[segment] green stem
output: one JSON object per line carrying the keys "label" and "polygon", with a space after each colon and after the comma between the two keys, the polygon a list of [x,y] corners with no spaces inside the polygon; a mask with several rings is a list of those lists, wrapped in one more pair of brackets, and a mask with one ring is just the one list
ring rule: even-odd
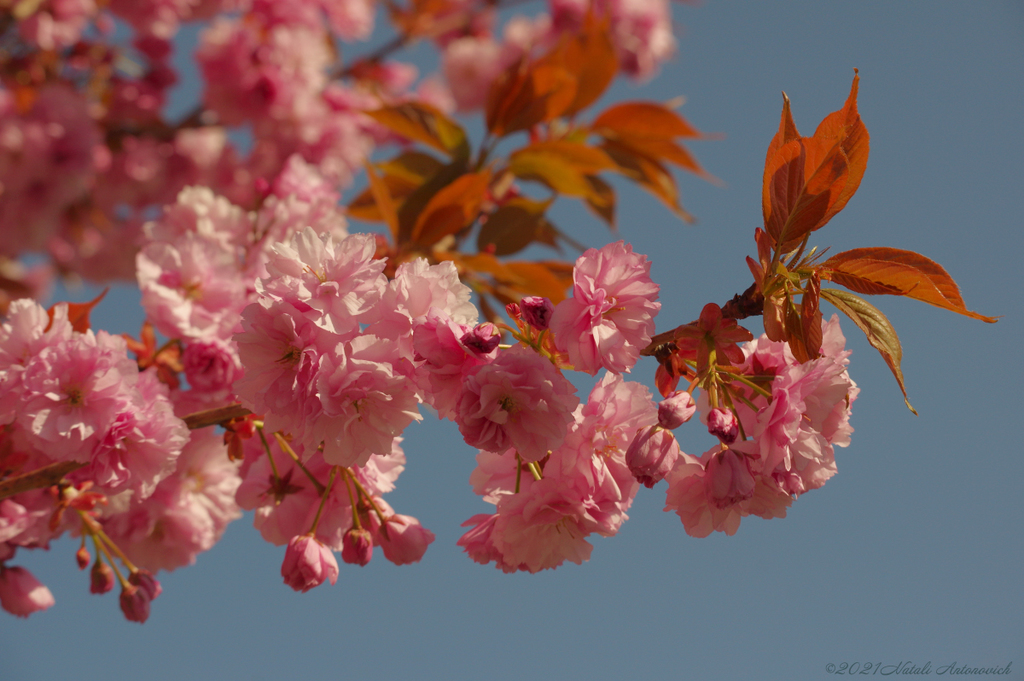
{"label": "green stem", "polygon": [[308,535],[315,537],[316,531],[324,508],[332,487],[339,468],[338,466],[334,466],[331,470],[328,483],[326,487],[322,493],[320,505],[319,506],[311,528]]}
{"label": "green stem", "polygon": [[257,430],[269,460],[275,482],[280,482],[280,476],[274,460],[267,440],[264,433],[264,429],[262,424],[257,425]]}
{"label": "green stem", "polygon": [[352,508],[353,526],[357,530],[362,529],[355,497],[350,480],[352,474],[346,467],[343,472],[346,487]]}
{"label": "green stem", "polygon": [[283,451],[288,454],[293,461],[307,477],[314,486],[318,494],[322,495],[325,489],[324,485],[318,481],[314,475],[306,468],[292,448],[290,446],[280,431],[274,433],[275,439]]}

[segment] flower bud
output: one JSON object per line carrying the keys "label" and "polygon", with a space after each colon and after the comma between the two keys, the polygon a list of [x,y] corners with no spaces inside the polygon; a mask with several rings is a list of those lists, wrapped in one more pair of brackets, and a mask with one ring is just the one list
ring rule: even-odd
{"label": "flower bud", "polygon": [[468,348],[479,356],[483,356],[492,354],[498,346],[500,342],[500,334],[494,324],[487,322],[478,325],[473,329],[464,334],[460,340]]}
{"label": "flower bud", "polygon": [[658,404],[658,423],[663,428],[671,430],[677,428],[684,423],[690,420],[696,411],[696,405],[690,393],[685,391],[675,391]]}
{"label": "flower bud", "polygon": [[120,606],[124,615],[128,620],[143,623],[148,619],[150,612],[150,604],[163,591],[159,583],[148,570],[140,569],[132,573],[128,578],[129,585],[123,588],[120,597]]}
{"label": "flower bud", "polygon": [[521,317],[521,309],[518,303],[510,303],[506,305],[506,313],[514,320],[519,320]]}
{"label": "flower bud", "polygon": [[401,515],[395,515],[388,518],[386,525],[386,532],[380,531],[380,544],[386,558],[397,565],[409,564],[419,561],[425,553],[429,544],[434,541],[435,535],[421,525],[417,519],[409,516]]}
{"label": "flower bud", "polygon": [[281,570],[285,584],[297,591],[306,592],[328,580],[332,585],[336,583],[339,571],[336,560],[331,550],[309,535],[294,536],[289,542]]}
{"label": "flower bud", "polygon": [[372,558],[373,548],[373,542],[371,533],[365,529],[352,527],[343,537],[343,546],[341,554],[342,558],[345,563],[354,564],[364,566],[369,563]]}
{"label": "flower bud", "polygon": [[638,482],[650,488],[663,479],[671,470],[680,452],[677,441],[670,431],[655,426],[639,430],[627,450],[625,457],[626,463],[631,473]]}
{"label": "flower bud", "polygon": [[520,302],[520,308],[523,320],[537,330],[545,330],[549,328],[551,317],[554,311],[554,306],[548,298],[537,296],[529,296],[523,298]]}
{"label": "flower bud", "polygon": [[87,568],[91,560],[91,555],[83,544],[76,553],[76,561],[80,570],[83,570]]}
{"label": "flower bud", "polygon": [[753,497],[755,482],[746,457],[729,448],[712,456],[705,469],[704,481],[705,493],[710,503],[719,509],[723,509]]}
{"label": "flower bud", "polygon": [[738,421],[732,411],[719,409],[715,408],[710,411],[707,417],[707,424],[709,432],[717,437],[722,442],[727,445],[733,444],[738,437],[739,427]]}
{"label": "flower bud", "polygon": [[90,592],[94,594],[101,594],[109,592],[113,588],[115,581],[114,573],[108,564],[98,558],[90,572]]}
{"label": "flower bud", "polygon": [[54,605],[55,601],[53,596],[49,589],[38,581],[29,571],[21,567],[7,567],[0,564],[0,607],[15,616],[26,617],[34,612],[44,610]]}

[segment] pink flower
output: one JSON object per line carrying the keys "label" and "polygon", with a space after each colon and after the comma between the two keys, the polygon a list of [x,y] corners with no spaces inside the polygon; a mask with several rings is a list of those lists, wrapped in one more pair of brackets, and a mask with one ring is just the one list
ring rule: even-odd
{"label": "pink flower", "polygon": [[416,321],[413,330],[414,359],[419,363],[416,379],[424,396],[424,401],[436,409],[439,417],[454,420],[466,376],[478,367],[491,361],[496,355],[497,342],[500,337],[495,330],[491,336],[483,327],[495,328],[490,324],[481,325],[474,329],[455,323],[441,310],[432,307],[426,317]]}
{"label": "pink flower", "polygon": [[128,358],[124,339],[101,332],[95,335],[91,332],[79,334],[59,344],[46,348],[30,361],[21,375],[20,403],[17,418],[36,447],[48,452],[53,459],[88,461],[120,415],[129,415],[134,410],[131,391],[138,379],[137,365]]}
{"label": "pink flower", "polygon": [[746,433],[756,441],[765,474],[773,477],[779,486],[789,494],[798,495],[821,486],[837,472],[834,456],[834,446],[847,446],[852,429],[849,424],[852,403],[856,398],[859,390],[846,371],[849,351],[843,350],[845,342],[836,315],[823,326],[822,357],[802,364],[795,359],[784,343],[773,343],[764,336],[744,348],[746,359],[741,369],[748,374],[776,374],[771,386],[771,402],[758,395],[749,395],[753,403],[758,408],[756,412],[744,404],[737,404],[736,408]]}
{"label": "pink flower", "polygon": [[379,531],[379,542],[386,558],[397,566],[419,562],[425,553],[429,544],[434,541],[435,535],[421,525],[417,519],[410,516],[400,515],[394,515],[387,519],[386,531]]}
{"label": "pink flower", "polygon": [[755,515],[765,518],[785,517],[787,508],[792,504],[792,498],[769,477],[763,475],[751,465],[751,458],[756,455],[756,445],[750,440],[734,444],[725,458],[719,444],[709,450],[699,459],[682,453],[669,476],[665,510],[675,511],[681,519],[687,535],[706,538],[712,531],[721,531],[731,536],[737,532],[742,516]]}
{"label": "pink flower", "polygon": [[336,559],[331,551],[317,540],[309,535],[295,536],[289,542],[281,570],[285,584],[297,591],[306,592],[328,580],[332,585],[336,584],[339,570]]}
{"label": "pink flower", "polygon": [[697,408],[690,393],[683,391],[675,391],[658,404],[658,419],[660,427],[671,430],[677,428],[691,419]]}
{"label": "pink flower", "polygon": [[715,436],[722,442],[727,445],[734,443],[739,433],[739,424],[735,416],[731,410],[727,410],[712,408],[706,417],[709,433]]}
{"label": "pink flower", "polygon": [[657,302],[659,287],[649,278],[650,264],[645,256],[633,253],[631,246],[620,241],[597,250],[589,249],[575,263],[573,297],[563,300],[555,309],[551,322],[557,348],[567,353],[575,369],[593,375],[602,367],[617,373],[629,371],[639,357],[640,350],[647,345],[654,330],[654,317],[661,308]]}
{"label": "pink flower", "polygon": [[352,528],[343,537],[342,559],[346,563],[364,566],[369,563],[372,558],[373,546],[373,538],[368,530]]}
{"label": "pink flower", "polygon": [[49,589],[38,581],[29,571],[21,567],[8,567],[0,564],[0,606],[9,613],[21,617],[27,617],[34,612],[47,609],[55,604],[55,600]]}
{"label": "pink flower", "polygon": [[229,337],[237,328],[241,312],[248,302],[249,296],[235,248],[188,233],[173,242],[152,242],[145,246],[137,257],[137,275],[142,294],[142,304],[157,330],[169,337],[182,338]]}
{"label": "pink flower", "polygon": [[323,410],[311,427],[311,435],[305,442],[313,450],[322,440],[324,461],[341,466],[363,466],[372,454],[385,455],[392,451],[392,443],[413,420],[421,420],[416,393],[410,389],[407,379],[396,372],[392,363],[398,360],[395,344],[380,338],[365,335],[337,347],[334,354],[325,357],[315,386]]}
{"label": "pink flower", "polygon": [[705,490],[709,501],[718,508],[725,508],[746,500],[753,496],[755,485],[748,458],[730,448],[712,455],[706,466],[704,478]]}
{"label": "pink flower", "polygon": [[536,296],[530,296],[522,299],[520,303],[520,310],[524,321],[537,330],[545,330],[549,328],[552,315],[554,311],[554,306],[550,300],[544,297]]}
{"label": "pink flower", "polygon": [[185,375],[190,387],[203,392],[215,393],[230,390],[234,381],[242,377],[243,371],[234,343],[216,338],[191,341],[186,345],[182,360]]}
{"label": "pink flower", "polygon": [[662,480],[671,470],[680,452],[676,439],[669,430],[653,427],[648,429],[639,431],[626,452],[626,463],[636,480],[650,489]]}
{"label": "pink flower", "polygon": [[489,451],[503,451],[513,446],[526,461],[537,461],[563,442],[567,427],[573,420],[572,413],[578,403],[574,386],[546,359],[520,345],[500,354],[494,362],[483,366],[467,377],[464,392],[459,402],[457,422],[465,441],[472,446]]}
{"label": "pink flower", "polygon": [[104,530],[115,541],[134,563],[152,570],[171,570],[194,563],[198,553],[208,550],[220,539],[229,523],[242,516],[235,499],[235,494],[241,482],[237,464],[227,458],[222,436],[211,429],[192,430],[189,439],[176,463],[176,468],[170,476],[161,481],[152,495],[141,501],[134,500],[123,512],[106,514],[102,519]]}
{"label": "pink flower", "polygon": [[287,301],[262,299],[244,309],[242,316],[242,332],[233,336],[245,375],[234,383],[234,391],[243,405],[255,413],[264,414],[267,428],[270,432],[281,430],[301,438],[322,408],[316,397],[316,385],[322,354],[333,351],[340,338],[321,328]]}
{"label": "pink flower", "polygon": [[288,243],[275,244],[266,266],[269,277],[261,280],[257,287],[261,294],[288,301],[321,327],[343,336],[350,336],[360,331],[358,321],[376,304],[385,288],[387,281],[382,273],[386,262],[375,258],[376,244],[372,235],[358,234],[336,241],[329,235],[318,236],[309,226],[294,235]]}

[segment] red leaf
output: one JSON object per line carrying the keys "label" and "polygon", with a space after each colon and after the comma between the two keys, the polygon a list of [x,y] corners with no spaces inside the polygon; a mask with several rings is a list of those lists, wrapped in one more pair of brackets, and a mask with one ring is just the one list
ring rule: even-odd
{"label": "red leaf", "polygon": [[865,170],[869,151],[869,135],[858,114],[856,104],[859,76],[855,75],[850,93],[843,107],[825,118],[811,137],[800,137],[790,113],[789,100],[785,97],[780,127],[769,146],[766,157],[762,198],[765,227],[778,251],[789,252],[810,232],[819,229],[844,207],[859,186]]}
{"label": "red leaf", "polygon": [[[91,301],[84,303],[67,303],[68,318],[74,331],[81,333],[87,332],[90,328],[89,316],[92,310],[105,296],[109,290],[108,286],[95,298]],[[50,321],[46,330],[52,325],[56,304],[48,309],[48,313]]]}
{"label": "red leaf", "polygon": [[915,252],[891,248],[860,248],[836,254],[820,265],[823,277],[859,293],[899,295],[919,300],[976,319],[991,323],[997,322],[997,318],[986,316],[967,310],[956,283],[939,264]]}

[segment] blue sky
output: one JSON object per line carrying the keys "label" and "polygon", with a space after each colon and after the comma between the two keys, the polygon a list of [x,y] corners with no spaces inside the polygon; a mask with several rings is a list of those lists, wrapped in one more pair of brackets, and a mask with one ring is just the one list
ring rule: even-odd
{"label": "blue sky", "polygon": [[[1022,377],[1019,258],[1024,257],[1024,88],[1024,5],[1017,2],[708,2],[702,6],[676,5],[680,54],[645,87],[617,86],[613,98],[688,99],[681,112],[699,128],[725,137],[691,146],[722,187],[681,176],[683,203],[700,221],[687,227],[647,196],[621,186],[620,235],[654,260],[653,277],[662,285],[661,329],[695,318],[706,301],[722,302],[748,285],[745,256],[753,253],[765,149],[778,124],[783,89],[790,96],[797,125],[806,135],[846,98],[855,67],[861,69],[860,111],[871,135],[871,158],[858,194],[814,241],[835,251],[868,245],[915,250],[943,264],[960,284],[969,309],[1004,318],[990,326],[912,301],[875,299],[901,333],[908,396],[921,416],[910,414],[887,367],[850,323],[842,323],[853,353],[850,374],[863,390],[853,409],[853,444],[837,453],[839,474],[823,488],[799,498],[784,520],[745,519],[736,537],[689,538],[674,514],[663,513],[664,485],[642,491],[618,537],[596,540],[591,561],[536,575],[511,575],[470,562],[455,545],[463,519],[487,509],[466,483],[474,458],[454,427],[428,419],[407,431],[408,466],[389,502],[401,512],[417,516],[438,535],[421,565],[396,567],[379,557],[364,569],[343,564],[338,584],[297,595],[280,582],[282,550],[260,540],[248,517],[230,527],[221,543],[191,567],[161,576],[164,589],[144,627],[123,621],[114,595],[95,597],[73,563],[74,543],[58,541],[49,552],[21,552],[17,558],[52,588],[58,606],[28,620],[0,617],[0,678],[24,681],[60,678],[261,679],[311,675],[332,678],[451,679],[474,678],[825,679],[827,664],[901,664],[1004,666],[1024,675],[1022,452],[1017,421]],[[137,331],[141,318],[128,291],[119,305],[100,306],[93,325],[117,331]],[[602,245],[610,235],[585,212],[566,207],[555,216],[559,225],[590,245]],[[707,435],[683,428],[683,449],[697,455],[708,447]],[[654,366],[640,364],[633,376],[650,384]]]}

